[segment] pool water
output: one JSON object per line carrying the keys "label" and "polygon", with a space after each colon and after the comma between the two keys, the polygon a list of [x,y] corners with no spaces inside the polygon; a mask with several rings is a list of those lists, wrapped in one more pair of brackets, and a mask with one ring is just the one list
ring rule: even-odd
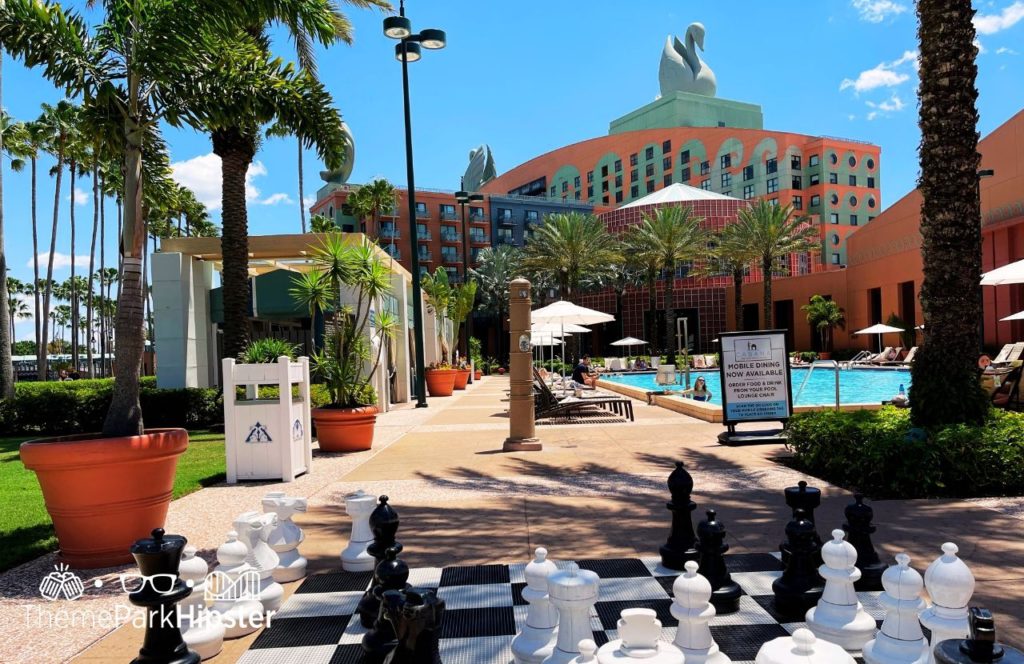
{"label": "pool water", "polygon": [[[840,369],[840,404],[875,404],[892,399],[899,391],[901,384],[909,391],[910,383],[910,370]],[[835,405],[835,369],[830,365],[817,366],[812,372],[809,368],[791,368],[792,389],[795,406]],[[682,390],[683,386],[657,386],[654,373],[605,375],[603,379],[649,391],[670,390]],[[712,395],[710,402],[721,406],[720,373],[716,371],[690,371],[691,386],[698,376],[703,376]],[[802,391],[797,395],[806,378],[807,382]]]}

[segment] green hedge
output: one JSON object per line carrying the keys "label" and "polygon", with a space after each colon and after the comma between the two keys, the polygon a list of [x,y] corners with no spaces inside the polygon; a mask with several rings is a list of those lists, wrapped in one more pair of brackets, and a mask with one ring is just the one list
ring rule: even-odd
{"label": "green hedge", "polygon": [[964,497],[983,495],[1020,495],[1024,490],[1024,414],[992,409],[984,426],[958,425],[928,431],[911,427],[909,410],[887,407],[877,411],[834,412],[826,411],[798,414],[789,421],[788,444],[794,453],[794,462],[798,468],[835,484],[860,491],[876,497],[910,498],[939,496]]}

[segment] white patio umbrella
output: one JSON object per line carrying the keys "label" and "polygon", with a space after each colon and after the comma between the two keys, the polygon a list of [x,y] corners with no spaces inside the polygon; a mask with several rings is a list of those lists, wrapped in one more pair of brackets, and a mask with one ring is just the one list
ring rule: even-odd
{"label": "white patio umbrella", "polygon": [[1024,283],[1024,259],[995,269],[983,274],[981,281],[981,285],[1000,285]]}
{"label": "white patio umbrella", "polygon": [[633,337],[626,337],[611,343],[612,346],[624,346],[629,348],[629,354],[632,355],[631,350],[632,346],[640,345],[641,346],[645,345],[649,342]]}
{"label": "white patio umbrella", "polygon": [[[560,331],[564,333],[566,325],[589,325],[615,321],[614,316],[595,310],[583,307],[564,300],[561,300],[531,312],[531,324],[556,324],[560,327]],[[564,344],[562,354],[562,362],[564,365]]]}
{"label": "white patio umbrella", "polygon": [[1024,310],[1010,315],[1000,319],[1001,321],[1005,321],[1024,320]]}
{"label": "white patio umbrella", "polygon": [[882,350],[882,335],[888,333],[901,333],[905,331],[903,329],[879,323],[855,332],[854,334],[878,334],[879,352]]}
{"label": "white patio umbrella", "polygon": [[591,329],[583,326],[571,323],[563,325],[556,323],[548,323],[538,324],[531,325],[531,332],[552,332],[556,334],[563,333],[588,333],[592,331]]}

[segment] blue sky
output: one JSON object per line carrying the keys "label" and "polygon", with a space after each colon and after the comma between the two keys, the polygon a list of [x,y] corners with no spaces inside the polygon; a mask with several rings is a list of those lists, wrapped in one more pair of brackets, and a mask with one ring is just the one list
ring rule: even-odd
{"label": "blue sky", "polygon": [[[424,52],[424,58],[410,67],[417,186],[456,189],[470,149],[485,142],[492,147],[499,173],[549,150],[607,133],[608,122],[654,99],[658,91],[658,61],[667,34],[683,35],[689,22],[701,21],[707,29],[703,58],[718,76],[718,96],[763,105],[766,129],[854,138],[880,144],[883,208],[914,188],[917,174],[916,24],[912,0],[790,0],[682,3],[677,0],[558,2],[480,2],[476,0],[409,0],[406,10],[416,29],[438,27],[448,31],[449,48]],[[356,137],[357,153],[352,182],[383,176],[400,186],[406,184],[400,66],[393,56],[394,42],[381,35],[381,13],[349,9],[356,36],[355,45],[319,50],[319,72]],[[1024,0],[978,0],[980,128],[983,136],[1024,107]],[[266,140],[250,173],[249,216],[251,233],[298,232],[299,226],[295,143],[288,139]],[[166,132],[178,178],[209,205],[219,220],[219,165],[206,136],[186,129]],[[14,276],[30,280],[29,175],[13,173],[3,164],[8,263]],[[3,105],[20,120],[37,117],[40,103],[57,101],[62,95],[39,75],[4,56]],[[55,275],[58,280],[69,275],[68,187],[65,178]],[[47,163],[40,163],[39,221],[48,234],[54,192]],[[79,255],[86,252],[92,215],[89,194],[77,209]],[[314,153],[305,158],[305,193],[309,204],[321,182]],[[291,58],[289,43],[280,37],[274,42],[277,53]],[[30,337],[31,322],[18,324],[18,338]],[[116,240],[108,233],[108,256],[114,255]],[[81,8],[85,2],[64,2],[66,7]],[[87,178],[78,187],[89,192]]]}

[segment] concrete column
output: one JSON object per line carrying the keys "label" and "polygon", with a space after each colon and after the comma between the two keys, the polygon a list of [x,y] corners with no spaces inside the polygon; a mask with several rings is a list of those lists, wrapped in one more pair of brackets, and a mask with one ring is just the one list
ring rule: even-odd
{"label": "concrete column", "polygon": [[215,387],[218,383],[215,331],[216,327],[210,320],[209,296],[213,286],[214,265],[210,262],[191,258],[192,288],[193,305],[192,309],[195,344],[197,387]]}
{"label": "concrete column", "polygon": [[533,389],[532,350],[531,341],[531,316],[530,281],[518,277],[510,283],[510,402],[509,407],[510,433],[503,446],[504,451],[537,451],[542,449],[542,444],[535,434],[535,407]]}
{"label": "concrete column", "polygon": [[195,316],[191,269],[191,258],[180,253],[153,253],[151,257],[152,285],[155,343],[159,351],[157,355],[157,374],[158,386],[162,388],[198,387],[195,346]]}

